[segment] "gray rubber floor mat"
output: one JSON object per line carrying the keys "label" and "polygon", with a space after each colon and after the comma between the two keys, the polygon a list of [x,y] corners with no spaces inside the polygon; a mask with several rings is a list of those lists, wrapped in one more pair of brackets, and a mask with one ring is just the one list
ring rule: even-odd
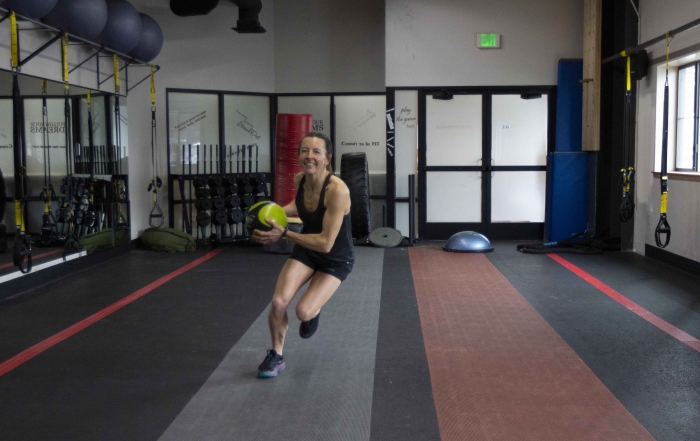
{"label": "gray rubber floor mat", "polygon": [[[293,314],[299,293],[289,307],[290,326],[286,339],[284,353],[286,369],[273,379],[257,379],[257,369],[270,345],[267,310],[259,317],[164,433],[159,440],[310,440],[369,440],[383,262],[384,249],[359,247],[355,249],[356,259],[354,270],[323,309],[318,331],[307,341],[298,336],[299,320]],[[271,298],[272,292],[259,293]]]}

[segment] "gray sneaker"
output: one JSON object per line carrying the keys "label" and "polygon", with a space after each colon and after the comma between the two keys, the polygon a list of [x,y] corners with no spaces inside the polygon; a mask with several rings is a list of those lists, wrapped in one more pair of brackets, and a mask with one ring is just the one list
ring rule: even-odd
{"label": "gray sneaker", "polygon": [[258,368],[258,378],[272,378],[277,376],[279,372],[283,371],[286,366],[282,355],[277,354],[275,350],[273,349],[267,351],[267,354],[264,360]]}

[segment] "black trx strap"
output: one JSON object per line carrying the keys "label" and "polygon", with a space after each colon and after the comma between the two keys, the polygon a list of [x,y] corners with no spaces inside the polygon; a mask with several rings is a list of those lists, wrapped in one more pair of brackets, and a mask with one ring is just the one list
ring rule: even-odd
{"label": "black trx strap", "polygon": [[91,108],[91,92],[88,88],[87,95],[88,129],[88,145],[89,165],[90,177],[89,182],[85,185],[90,189],[86,192],[89,194],[89,202],[87,205],[83,221],[88,234],[96,231],[97,228],[96,223],[95,202],[94,196],[96,179],[95,178],[95,159],[94,152],[95,150],[93,134],[93,128]]}
{"label": "black trx strap", "polygon": [[26,168],[24,162],[24,148],[22,141],[21,97],[18,78],[19,58],[19,46],[17,25],[15,13],[13,11],[10,15],[11,25],[11,62],[13,78],[13,140],[15,191],[15,214],[16,232],[13,256],[13,264],[18,267],[22,273],[29,273],[32,268],[32,261],[31,238],[26,232],[25,228],[24,213],[26,198],[25,190]]}
{"label": "black trx strap", "polygon": [[662,140],[660,185],[661,189],[660,206],[660,218],[655,231],[655,242],[658,247],[664,248],[669,244],[671,235],[671,228],[667,220],[668,177],[667,172],[668,121],[669,105],[668,65],[670,44],[672,38],[667,32],[666,57],[666,76],[664,90],[663,127]]}
{"label": "black trx strap", "polygon": [[126,199],[126,189],[122,187],[122,168],[121,163],[122,159],[121,144],[121,121],[119,99],[120,87],[119,70],[119,59],[116,53],[113,56],[115,87],[115,107],[114,111],[115,119],[115,137],[117,157],[117,177],[113,179],[114,188],[117,207],[117,218],[114,227],[118,229],[128,229],[128,223],[123,214],[121,205]]}
{"label": "black trx strap", "polygon": [[67,256],[80,251],[80,246],[77,235],[76,228],[76,222],[80,222],[82,213],[80,213],[79,206],[76,202],[79,202],[83,188],[73,177],[73,150],[71,132],[71,112],[69,92],[68,63],[68,34],[64,34],[62,41],[62,57],[64,88],[64,110],[65,132],[66,156],[66,182],[63,187],[64,192],[67,196],[61,215],[63,221],[69,225],[66,233],[65,231],[65,242],[64,251],[62,255],[65,261]]}
{"label": "black trx strap", "polygon": [[155,67],[151,67],[151,101],[152,105],[151,109],[152,117],[152,135],[151,139],[152,161],[152,179],[148,187],[147,191],[153,193],[153,197],[154,205],[149,215],[149,224],[151,227],[158,228],[163,226],[165,219],[161,208],[159,207],[157,199],[157,191],[162,185],[162,181],[158,174],[157,157],[156,148],[157,144],[156,133],[156,113],[155,90],[155,78],[154,80]]}
{"label": "black trx strap", "polygon": [[623,55],[626,59],[626,100],[624,112],[623,131],[623,165],[619,182],[622,189],[622,198],[619,211],[619,217],[621,222],[626,222],[632,219],[634,215],[634,195],[632,189],[633,180],[635,171],[633,166],[630,163],[630,136],[632,112],[631,89],[631,57],[623,51]]}
{"label": "black trx strap", "polygon": [[40,197],[44,202],[44,212],[42,216],[42,226],[40,240],[40,245],[45,246],[53,245],[56,241],[57,233],[56,234],[57,223],[52,211],[52,204],[54,196],[54,190],[51,179],[50,141],[48,127],[49,123],[48,118],[46,80],[43,80],[42,95],[42,142],[44,165],[44,184]]}

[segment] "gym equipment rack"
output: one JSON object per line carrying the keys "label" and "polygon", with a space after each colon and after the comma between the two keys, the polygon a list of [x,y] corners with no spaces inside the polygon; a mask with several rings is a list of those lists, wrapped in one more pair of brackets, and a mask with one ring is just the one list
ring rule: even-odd
{"label": "gym equipment rack", "polygon": [[[169,213],[169,226],[175,228],[175,206],[181,207],[181,230],[196,237],[197,244],[215,246],[222,244],[250,243],[250,235],[243,224],[247,208],[260,201],[271,199],[272,173],[258,173],[258,145],[221,146],[212,144],[182,144],[182,155],[173,155],[171,150],[171,158],[180,157],[181,173],[169,173],[168,184],[171,190],[168,195]],[[194,217],[194,210],[198,211]]]}

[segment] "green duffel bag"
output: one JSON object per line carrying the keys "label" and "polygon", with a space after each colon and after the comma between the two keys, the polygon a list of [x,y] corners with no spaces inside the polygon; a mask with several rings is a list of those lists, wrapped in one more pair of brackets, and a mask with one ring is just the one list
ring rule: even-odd
{"label": "green duffel bag", "polygon": [[140,238],[144,247],[154,251],[160,251],[172,253],[179,252],[191,252],[195,251],[196,247],[195,239],[191,235],[176,229],[170,228],[150,228],[145,230]]}
{"label": "green duffel bag", "polygon": [[79,240],[81,249],[89,253],[106,249],[111,247],[114,245],[120,245],[129,243],[131,239],[130,236],[130,230],[116,230],[113,245],[112,240],[112,229],[105,229],[100,231],[82,236]]}

